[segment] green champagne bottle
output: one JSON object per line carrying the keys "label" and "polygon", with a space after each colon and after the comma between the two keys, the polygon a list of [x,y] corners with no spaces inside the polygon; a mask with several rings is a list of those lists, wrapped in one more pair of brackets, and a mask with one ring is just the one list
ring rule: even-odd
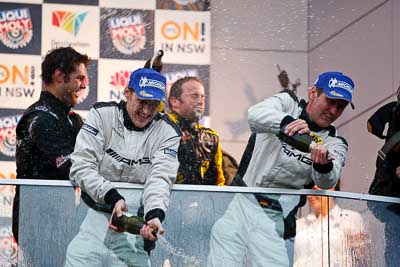
{"label": "green champagne bottle", "polygon": [[[310,134],[298,134],[298,133],[291,136],[285,134],[284,130],[286,126],[282,127],[281,126],[280,132],[277,134],[278,138],[279,138],[291,146],[302,152],[309,153],[311,152],[311,148],[316,143],[313,143],[315,137],[319,138],[318,136],[314,135],[314,139]],[[326,155],[326,159],[329,161],[333,161],[335,159],[333,155],[328,151],[327,151]]]}
{"label": "green champagne bottle", "polygon": [[290,136],[286,134],[281,130],[278,135],[278,137],[288,144],[292,146],[301,152],[310,153],[311,147],[310,147],[313,141],[313,138],[308,134],[295,134],[292,136]]}
{"label": "green champagne bottle", "polygon": [[127,217],[129,216],[124,215],[117,217],[114,213],[112,220],[112,224],[117,227],[120,231],[124,231],[135,235],[140,235],[140,230],[145,224],[145,222],[141,217],[132,215],[132,216]]}

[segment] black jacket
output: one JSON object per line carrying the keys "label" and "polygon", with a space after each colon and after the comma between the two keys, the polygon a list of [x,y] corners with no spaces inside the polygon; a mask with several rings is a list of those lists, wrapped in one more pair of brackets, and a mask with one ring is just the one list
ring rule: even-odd
{"label": "black jacket", "polygon": [[[16,154],[17,178],[24,179],[69,180],[69,171],[71,166],[70,155],[74,149],[76,137],[83,123],[82,118],[77,114],[70,111],[70,106],[62,102],[50,93],[46,92],[42,92],[39,100],[26,109],[18,123],[16,130],[17,141]],[[17,187],[13,207],[13,233],[17,241],[18,239],[19,194],[19,187]]]}
{"label": "black jacket", "polygon": [[29,107],[25,111],[18,124],[16,129],[17,143],[16,154],[17,178],[30,179],[65,180],[69,180],[69,171],[71,164],[69,158],[74,149],[76,137],[82,125],[82,118],[77,114],[70,111],[70,107],[56,98],[51,94],[47,92],[42,92],[39,100]]}
{"label": "black jacket", "polygon": [[[369,194],[381,195],[395,197],[400,197],[400,180],[396,175],[396,169],[400,164],[400,142],[392,146],[390,150],[386,155],[386,157],[383,161],[377,156],[376,168],[377,167],[374,179],[369,189]],[[400,131],[400,102],[396,101],[387,104],[378,109],[368,120],[368,131],[373,134],[382,139],[385,139],[385,144],[392,137]],[[384,135],[385,128],[387,128],[387,134]]]}

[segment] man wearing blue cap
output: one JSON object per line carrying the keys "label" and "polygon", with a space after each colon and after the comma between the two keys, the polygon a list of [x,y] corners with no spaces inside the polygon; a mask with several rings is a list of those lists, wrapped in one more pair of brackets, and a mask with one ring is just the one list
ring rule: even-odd
{"label": "man wearing blue cap", "polygon": [[[257,187],[301,189],[306,185],[313,183],[322,189],[328,189],[334,187],[340,175],[340,171],[345,162],[348,146],[344,138],[338,136],[335,128],[331,125],[342,113],[349,103],[353,108],[352,99],[354,88],[354,83],[349,77],[339,72],[327,72],[320,74],[314,85],[309,91],[309,102],[301,100],[287,92],[279,93],[251,107],[248,112],[248,119],[251,130],[254,134],[252,149],[246,149],[250,158],[242,183],[248,186]],[[289,259],[293,257],[287,251],[284,240],[294,236],[295,232],[294,228],[295,222],[289,227],[288,219],[293,218],[300,200],[299,196],[271,194],[237,194],[230,204],[224,216],[213,225],[210,241],[210,253],[207,266],[219,266],[223,263],[232,266],[289,266]]]}
{"label": "man wearing blue cap", "polygon": [[[83,126],[77,137],[76,146],[71,158],[72,162],[70,177],[82,190],[82,198],[90,208],[77,236],[69,244],[65,266],[147,266],[149,257],[144,248],[143,240],[154,240],[164,232],[162,224],[169,201],[170,190],[175,181],[178,167],[177,152],[181,135],[179,128],[169,120],[167,116],[160,114],[158,110],[160,103],[165,97],[166,80],[164,76],[152,69],[143,68],[135,71],[131,74],[128,86],[124,91],[126,100],[119,103],[113,102],[97,102],[90,111]],[[127,233],[121,233],[117,227],[109,222],[112,213],[118,217],[128,210],[128,206],[138,207],[138,200],[132,200],[132,196],[128,195],[123,196],[114,186],[111,182],[126,182],[144,184],[144,191],[142,196],[143,216],[146,223],[139,232],[143,238]]]}

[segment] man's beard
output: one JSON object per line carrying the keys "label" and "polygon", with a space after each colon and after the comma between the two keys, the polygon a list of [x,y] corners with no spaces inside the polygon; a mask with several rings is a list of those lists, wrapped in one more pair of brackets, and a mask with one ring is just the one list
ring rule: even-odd
{"label": "man's beard", "polygon": [[79,98],[79,91],[81,90],[68,89],[65,94],[64,98],[72,108],[76,104],[78,100],[75,96],[76,96],[76,93]]}

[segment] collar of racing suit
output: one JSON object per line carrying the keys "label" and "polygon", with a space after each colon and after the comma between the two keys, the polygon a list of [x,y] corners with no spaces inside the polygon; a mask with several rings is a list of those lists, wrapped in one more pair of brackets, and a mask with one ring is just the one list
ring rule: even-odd
{"label": "collar of racing suit", "polygon": [[180,127],[183,130],[195,130],[198,123],[184,118],[175,112],[170,113],[176,118],[176,122]]}
{"label": "collar of racing suit", "polygon": [[63,102],[58,99],[52,94],[51,93],[46,91],[42,91],[41,94],[40,99],[45,103],[57,114],[62,114],[67,115],[69,112],[71,108],[71,105],[69,105]]}
{"label": "collar of racing suit", "polygon": [[147,125],[142,128],[137,127],[133,122],[130,117],[126,108],[126,103],[125,101],[121,101],[120,104],[120,108],[122,108],[123,112],[124,125],[128,130],[137,131],[143,131],[147,129],[151,124],[153,121],[153,120],[148,123]]}

